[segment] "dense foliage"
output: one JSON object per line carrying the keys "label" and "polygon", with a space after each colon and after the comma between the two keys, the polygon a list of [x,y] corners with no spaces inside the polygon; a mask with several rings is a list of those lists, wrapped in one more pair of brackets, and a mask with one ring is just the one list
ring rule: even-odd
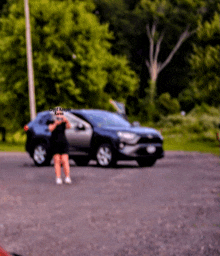
{"label": "dense foliage", "polygon": [[[149,103],[152,83],[146,63],[149,58],[149,40],[146,29],[147,25],[151,28],[156,21],[156,30],[153,36],[156,44],[163,34],[158,62],[163,62],[175,46],[181,34],[187,29],[195,32],[182,44],[169,63],[158,76],[157,81],[154,86],[154,121],[158,120],[170,114],[174,114],[184,110],[188,112],[198,105],[205,103],[218,108],[220,100],[220,7],[219,0],[90,0],[29,0],[30,7],[36,100],[37,111],[48,109],[57,105],[74,108],[78,107],[110,108],[109,99],[113,98],[126,103],[129,114],[138,116],[145,119],[149,117]],[[26,53],[24,6],[24,0],[3,0],[0,5],[0,102],[1,110],[0,121],[2,125],[17,129],[29,120],[29,108]]]}
{"label": "dense foliage", "polygon": [[[136,91],[135,98],[139,97],[138,104],[139,111],[147,115],[149,107],[148,105],[151,81],[149,81],[150,75],[146,66],[146,62],[149,58],[149,42],[146,30],[146,24],[151,28],[153,23],[156,22],[157,28],[154,38],[156,43],[164,32],[164,35],[158,60],[159,62],[165,60],[175,45],[181,33],[187,29],[192,32],[196,32],[184,42],[171,61],[158,77],[156,88],[156,95],[155,100],[157,101],[161,94],[168,93],[173,97],[178,99],[182,109],[188,111],[193,108],[196,104],[200,104],[205,101],[212,105],[213,104],[212,97],[215,97],[215,103],[219,102],[219,93],[211,94],[207,97],[202,97],[197,94],[207,93],[194,89],[200,87],[211,87],[219,88],[219,76],[218,68],[219,54],[218,50],[219,44],[218,35],[220,28],[216,17],[220,14],[219,7],[219,1],[215,0],[177,0],[158,0],[154,1],[144,0],[133,0],[127,1],[119,0],[94,0],[97,6],[100,18],[103,23],[108,22],[115,35],[115,40],[113,46],[113,52],[124,52],[128,57],[131,63],[132,67],[140,77],[140,84]],[[202,72],[199,66],[194,65],[193,60],[203,53],[197,51],[199,47],[203,48],[207,58],[216,58],[201,78],[198,71]],[[210,36],[210,42],[215,43],[215,51],[208,49],[207,54],[203,39],[200,34],[204,27],[214,19],[216,20],[216,27],[215,34],[211,33],[206,30],[202,31],[205,35],[207,32]],[[203,65],[205,56],[200,56]],[[156,116],[160,106],[157,106],[155,112]],[[212,77],[208,84],[213,84],[208,86],[207,80]],[[217,67],[214,69],[210,72],[212,66]]]}
{"label": "dense foliage", "polygon": [[[86,107],[103,108],[109,108],[109,99],[113,97],[119,100],[126,100],[126,97],[133,92],[138,85],[138,78],[134,71],[132,71],[125,56],[117,55],[112,55],[110,51],[112,45],[109,41],[113,39],[113,35],[109,30],[107,24],[101,25],[97,17],[93,14],[94,6],[91,2],[85,1],[71,1],[31,0],[30,4],[34,70],[35,80],[36,103],[38,112],[59,105],[68,108]],[[26,56],[25,33],[25,25],[23,0],[20,0],[10,4],[8,8],[8,15],[2,15],[0,22],[0,60],[1,68],[0,72],[1,82],[1,103],[4,108],[4,115],[9,118],[18,121],[19,126],[28,121],[29,113],[27,71]]]}

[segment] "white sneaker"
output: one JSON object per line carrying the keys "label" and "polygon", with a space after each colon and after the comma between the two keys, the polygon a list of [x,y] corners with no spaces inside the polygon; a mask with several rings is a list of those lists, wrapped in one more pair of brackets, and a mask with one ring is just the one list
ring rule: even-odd
{"label": "white sneaker", "polygon": [[61,185],[63,183],[61,178],[60,177],[56,177],[56,184]]}
{"label": "white sneaker", "polygon": [[67,184],[71,184],[72,182],[70,177],[68,175],[65,179],[65,183]]}

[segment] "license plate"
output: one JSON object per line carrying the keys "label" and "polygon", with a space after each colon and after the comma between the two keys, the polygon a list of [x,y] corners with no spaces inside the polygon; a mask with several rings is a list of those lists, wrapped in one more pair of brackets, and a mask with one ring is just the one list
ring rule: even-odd
{"label": "license plate", "polygon": [[146,151],[151,154],[155,152],[156,151],[156,147],[154,146],[148,146],[147,148],[146,146]]}

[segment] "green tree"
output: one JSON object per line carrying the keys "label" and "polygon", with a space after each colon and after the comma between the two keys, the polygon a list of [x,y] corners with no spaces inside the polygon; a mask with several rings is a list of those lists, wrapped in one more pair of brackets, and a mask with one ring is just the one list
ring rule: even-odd
{"label": "green tree", "polygon": [[[193,95],[194,101],[198,104],[205,102],[213,106],[219,106],[220,98],[220,34],[220,3],[219,7],[214,14],[210,22],[208,21],[199,24],[199,28],[197,34],[197,43],[194,43],[193,47],[194,51],[189,60],[191,66],[191,70],[192,78],[190,85],[190,90]],[[182,99],[184,102],[184,94],[182,94]]]}
{"label": "green tree", "polygon": [[[192,34],[196,32],[197,24],[198,21],[201,17],[201,13],[203,5],[203,0],[193,1],[184,0],[180,1],[160,0],[153,1],[145,0],[141,0],[135,11],[140,14],[139,15],[143,17],[143,20],[146,24],[146,31],[149,42],[148,46],[149,50],[148,58],[146,59],[146,63],[150,77],[149,80],[149,87],[147,90],[147,103],[149,119],[153,119],[153,114],[155,110],[155,100],[157,88],[157,81],[160,73],[170,62],[185,40],[189,38]],[[169,52],[166,57],[163,53],[161,58],[159,55],[162,49],[163,51],[162,44],[162,43],[166,37],[165,43],[170,43],[168,48]],[[174,34],[178,34],[178,38],[174,41]]]}
{"label": "green tree", "polygon": [[131,53],[135,43],[136,33],[136,21],[137,23],[136,17],[129,8],[130,6],[128,2],[123,0],[93,0],[96,5],[96,13],[100,19],[101,23],[106,23],[110,25],[110,30],[114,32],[114,38],[112,41],[113,45],[112,50],[113,54],[122,54],[127,56],[130,61]]}
{"label": "green tree", "polygon": [[[135,73],[130,69],[129,64],[125,57],[119,56],[114,56],[110,53],[111,45],[109,41],[113,40],[113,35],[109,32],[107,24],[100,25],[99,20],[93,12],[95,7],[91,1],[74,1],[30,0],[33,57],[35,81],[36,103],[37,111],[48,109],[57,105],[61,105],[68,108],[85,107],[109,108],[108,100],[113,96],[117,99],[122,98],[126,98],[128,94],[133,92],[138,83],[138,79]],[[0,80],[1,88],[0,93],[4,95],[4,102],[1,100],[5,107],[5,113],[16,120],[19,125],[25,123],[29,118],[26,58],[25,26],[23,0],[20,0],[10,4],[8,15],[3,15],[0,20],[0,50],[1,60]]]}
{"label": "green tree", "polygon": [[[192,43],[196,43],[197,39],[195,35],[190,37],[192,31],[194,32],[198,25],[199,20],[210,21],[219,4],[219,0],[156,0],[152,1],[142,0],[94,0],[97,6],[96,11],[102,23],[110,23],[110,30],[114,32],[115,38],[112,42],[113,44],[112,51],[115,53],[121,53],[126,54],[131,63],[131,67],[140,76],[140,84],[138,90],[131,97],[139,97],[138,101],[134,101],[135,110],[130,112],[139,113],[144,110],[144,117],[149,111],[149,95],[153,93],[155,100],[161,93],[169,92],[171,96],[175,98],[186,89],[189,85],[191,71],[188,59],[193,50]],[[157,76],[157,80],[156,85],[150,81],[150,74],[149,69],[146,65],[146,60],[150,63],[150,51],[153,52],[153,58],[151,72],[154,78],[156,69],[155,66],[167,64],[166,68],[164,67]],[[189,98],[187,109],[190,109],[193,105],[193,97],[192,93],[189,89],[184,91],[185,97]],[[157,60],[157,65],[155,65],[156,49],[160,49]],[[150,41],[153,47],[150,47],[149,36],[154,39]],[[173,52],[173,49],[180,47],[178,51]],[[148,31],[145,29],[148,23]],[[154,26],[156,28],[153,36]],[[159,44],[161,38],[160,47]]]}

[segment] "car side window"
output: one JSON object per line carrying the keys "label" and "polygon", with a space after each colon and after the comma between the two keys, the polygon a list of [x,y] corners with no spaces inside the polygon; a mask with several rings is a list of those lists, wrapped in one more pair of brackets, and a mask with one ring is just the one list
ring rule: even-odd
{"label": "car side window", "polygon": [[72,114],[68,113],[63,114],[65,115],[65,116],[71,124],[72,129],[73,128],[77,127],[80,121],[80,119]]}
{"label": "car side window", "polygon": [[40,118],[38,122],[40,123],[38,124],[42,124],[45,125],[46,124],[47,125],[49,120],[49,122],[52,122],[52,118],[51,114],[46,114],[41,117]]}

